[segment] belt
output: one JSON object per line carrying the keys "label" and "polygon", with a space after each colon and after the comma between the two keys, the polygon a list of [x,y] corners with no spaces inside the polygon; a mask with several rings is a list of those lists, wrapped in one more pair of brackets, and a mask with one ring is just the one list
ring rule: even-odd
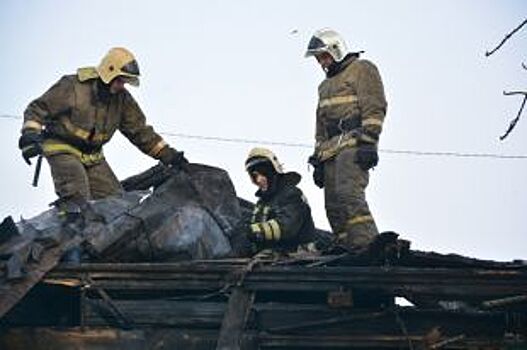
{"label": "belt", "polygon": [[354,117],[344,118],[332,121],[327,124],[326,129],[327,134],[329,138],[349,132],[360,127],[361,127],[361,121],[360,117],[356,116]]}
{"label": "belt", "polygon": [[86,153],[71,145],[54,139],[46,139],[42,145],[43,154],[46,156],[50,156],[60,154],[70,154],[78,158],[81,162],[83,164],[87,166],[94,165],[99,163],[105,159],[102,150],[90,153]]}

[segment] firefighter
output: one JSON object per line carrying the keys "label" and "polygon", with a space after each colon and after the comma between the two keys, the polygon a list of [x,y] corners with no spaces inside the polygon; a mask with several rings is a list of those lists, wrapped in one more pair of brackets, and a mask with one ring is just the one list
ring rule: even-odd
{"label": "firefighter", "polygon": [[255,243],[257,250],[269,248],[276,251],[287,252],[295,251],[302,245],[313,241],[315,228],[311,214],[311,210],[305,198],[297,185],[301,180],[301,176],[295,172],[284,172],[282,166],[273,152],[264,148],[254,148],[250,152],[245,163],[246,169],[252,181],[258,188],[256,195],[258,199],[251,218],[249,227],[245,230],[249,240]]}
{"label": "firefighter", "polygon": [[376,225],[365,198],[365,190],[369,181],[369,170],[378,164],[378,153],[377,148],[387,108],[383,84],[379,72],[373,63],[359,57],[362,52],[350,52],[343,38],[332,29],[320,29],[310,39],[305,56],[310,57],[314,56],[325,73],[326,77],[318,87],[319,98],[316,114],[316,141],[314,154],[307,160],[315,167],[313,178],[316,185],[324,189],[326,213],[332,229],[336,235],[337,241],[346,247],[348,251],[359,255],[365,253],[378,232]]}
{"label": "firefighter", "polygon": [[59,203],[80,203],[92,199],[98,199],[121,193],[122,188],[117,178],[106,161],[103,152],[103,145],[109,141],[117,130],[143,152],[169,166],[178,167],[187,162],[183,154],[170,147],[152,127],[146,124],[145,116],[125,85],[138,86],[140,73],[138,64],[133,54],[125,48],[112,48],[103,58],[98,66],[81,68],[73,75],[65,75],[40,97],[30,103],[24,113],[24,120],[19,145],[24,159],[29,165],[31,158],[42,155],[46,158],[50,166],[56,192],[59,197]]}

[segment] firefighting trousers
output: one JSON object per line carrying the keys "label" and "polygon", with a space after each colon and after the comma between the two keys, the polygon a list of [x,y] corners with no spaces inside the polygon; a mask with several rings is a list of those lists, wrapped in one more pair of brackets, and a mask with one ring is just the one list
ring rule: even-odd
{"label": "firefighting trousers", "polygon": [[60,199],[67,199],[71,198],[88,200],[105,198],[122,192],[122,188],[116,176],[104,158],[95,164],[87,165],[83,164],[79,158],[72,154],[54,154],[46,157],[50,167],[56,192]]}
{"label": "firefighting trousers", "polygon": [[360,251],[365,249],[378,233],[377,228],[365,198],[365,190],[369,181],[369,176],[368,171],[363,171],[355,161],[356,148],[346,148],[341,151],[334,157],[328,160],[324,163],[325,203],[326,213],[332,229],[337,236],[340,242],[352,250]]}

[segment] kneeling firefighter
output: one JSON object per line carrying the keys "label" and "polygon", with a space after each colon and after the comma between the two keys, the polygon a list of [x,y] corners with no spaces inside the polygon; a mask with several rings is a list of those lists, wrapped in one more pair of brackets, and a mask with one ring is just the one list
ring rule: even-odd
{"label": "kneeling firefighter", "polygon": [[264,148],[254,148],[250,152],[245,163],[245,167],[252,181],[258,188],[256,195],[258,199],[249,224],[246,231],[249,240],[255,243],[257,250],[269,248],[276,251],[285,252],[293,252],[302,245],[313,241],[315,228],[311,214],[311,209],[301,191],[297,186],[302,177],[297,172],[284,172],[282,166],[273,152]]}

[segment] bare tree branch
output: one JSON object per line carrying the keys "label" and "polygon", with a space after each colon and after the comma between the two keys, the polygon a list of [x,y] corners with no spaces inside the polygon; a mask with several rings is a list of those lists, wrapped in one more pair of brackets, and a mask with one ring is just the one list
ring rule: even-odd
{"label": "bare tree branch", "polygon": [[515,127],[520,118],[525,105],[527,101],[527,91],[514,91],[508,92],[504,91],[503,94],[507,96],[516,95],[523,95],[524,97],[520,108],[517,114],[516,118],[515,118],[511,121],[507,130],[501,137],[500,135],[500,140],[503,141],[511,132]]}
{"label": "bare tree branch", "polygon": [[527,69],[527,65],[524,65],[526,64],[522,62],[522,66],[526,71]]}
{"label": "bare tree branch", "polygon": [[506,41],[513,35],[518,31],[525,25],[527,24],[527,19],[525,19],[521,24],[505,36],[503,40],[501,41],[499,45],[489,52],[488,50],[485,54],[486,58],[487,57],[491,55],[503,46]]}
{"label": "bare tree branch", "polygon": [[503,91],[503,95],[507,96],[516,95],[527,95],[527,91],[511,91],[509,92]]}

